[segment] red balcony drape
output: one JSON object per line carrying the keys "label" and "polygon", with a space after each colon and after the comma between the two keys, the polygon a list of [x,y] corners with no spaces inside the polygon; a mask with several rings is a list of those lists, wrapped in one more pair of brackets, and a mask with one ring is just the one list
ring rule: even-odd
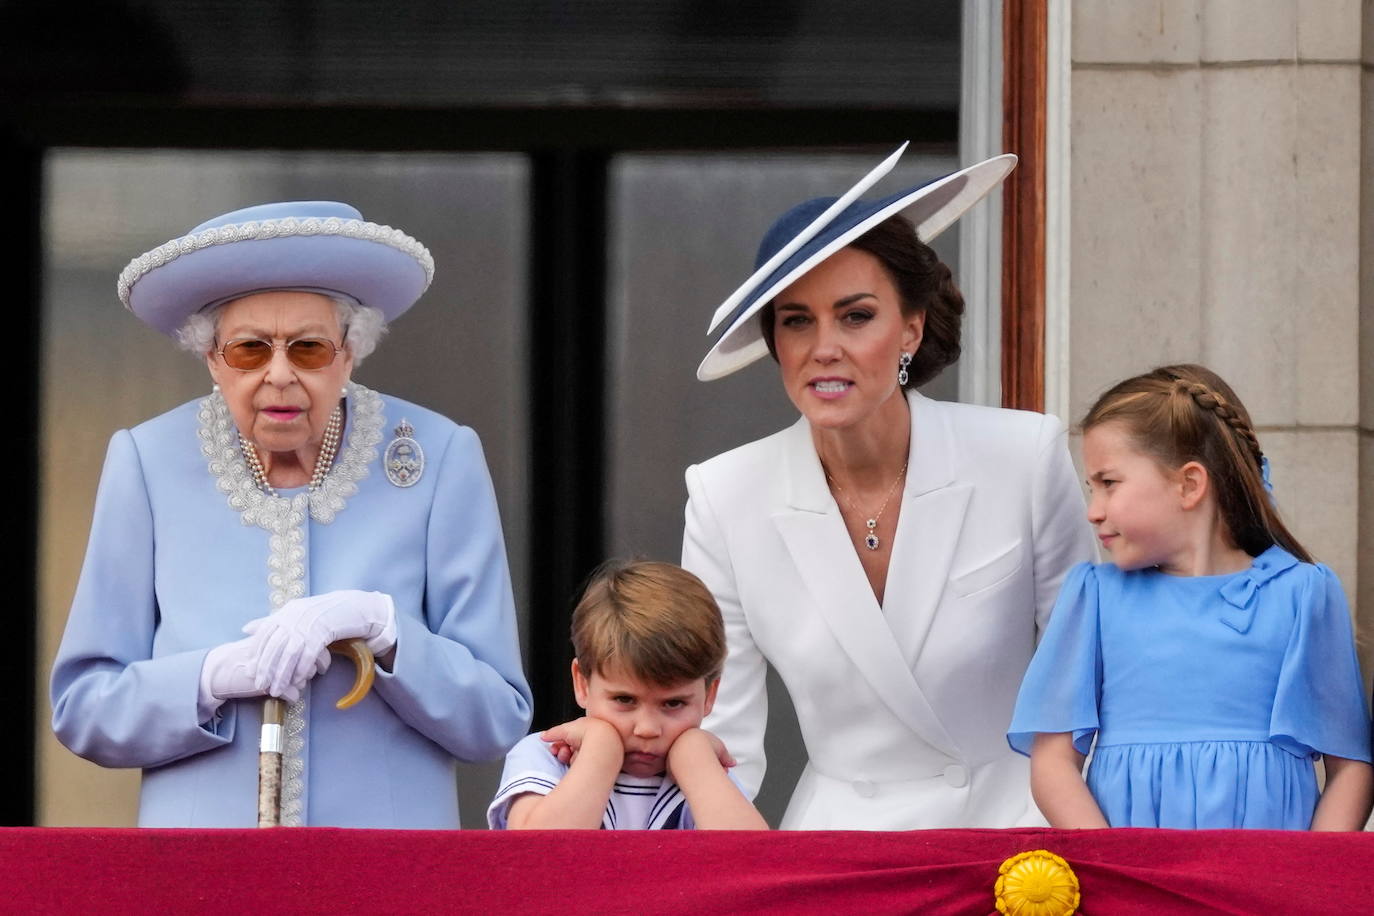
{"label": "red balcony drape", "polygon": [[1250,831],[1111,830],[1107,831],[999,830],[792,833],[384,831],[322,828],[224,831],[0,828],[0,911],[31,913],[444,913],[455,912],[541,914],[864,913],[978,914],[994,912],[994,887],[1000,862],[1020,852],[1044,848],[1066,859],[1080,880],[1083,914],[1266,913],[1353,913],[1374,911],[1374,834],[1320,834]]}

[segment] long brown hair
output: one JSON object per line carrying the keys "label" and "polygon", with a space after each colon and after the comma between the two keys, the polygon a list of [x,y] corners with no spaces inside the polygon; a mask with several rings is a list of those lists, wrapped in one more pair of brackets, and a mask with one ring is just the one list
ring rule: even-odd
{"label": "long brown hair", "polygon": [[1123,426],[1135,447],[1172,471],[1193,460],[1207,469],[1222,518],[1235,545],[1254,557],[1276,543],[1303,562],[1313,562],[1309,554],[1284,525],[1265,488],[1262,476],[1263,455],[1250,416],[1230,386],[1212,371],[1201,366],[1184,364],[1161,367],[1118,383],[1097,400],[1080,424],[1083,432],[1111,421]]}

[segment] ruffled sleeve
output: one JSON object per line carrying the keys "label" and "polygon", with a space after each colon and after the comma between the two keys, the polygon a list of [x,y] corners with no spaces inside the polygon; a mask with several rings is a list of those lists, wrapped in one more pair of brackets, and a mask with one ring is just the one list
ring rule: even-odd
{"label": "ruffled sleeve", "polygon": [[1087,754],[1099,725],[1098,708],[1102,680],[1097,572],[1093,564],[1083,563],[1074,567],[1067,576],[1054,607],[1048,627],[1023,680],[1007,737],[1013,750],[1029,755],[1035,734],[1072,732],[1074,745],[1080,753]]}
{"label": "ruffled sleeve", "polygon": [[1301,568],[1308,574],[1300,588],[1293,631],[1282,662],[1270,724],[1271,741],[1298,755],[1318,753],[1369,762],[1370,757],[1370,724],[1348,608],[1340,581],[1329,568],[1321,565]]}

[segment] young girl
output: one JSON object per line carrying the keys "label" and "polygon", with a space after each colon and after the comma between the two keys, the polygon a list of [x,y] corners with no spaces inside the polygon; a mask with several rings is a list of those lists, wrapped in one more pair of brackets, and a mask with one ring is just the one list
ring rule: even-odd
{"label": "young girl", "polygon": [[[1336,575],[1312,559],[1282,523],[1268,496],[1267,467],[1247,412],[1227,384],[1207,369],[1184,365],[1161,368],[1121,382],[1101,397],[1082,422],[1084,463],[1091,492],[1088,516],[1113,563],[1080,565],[1070,572],[1021,689],[1008,736],[1014,749],[1031,755],[1032,795],[1053,827],[1148,827],[1360,830],[1370,811],[1374,774],[1371,769],[1369,721],[1345,597]],[[1327,781],[1319,799],[1313,761],[1323,756]],[[1079,773],[1097,735],[1086,783]]]}

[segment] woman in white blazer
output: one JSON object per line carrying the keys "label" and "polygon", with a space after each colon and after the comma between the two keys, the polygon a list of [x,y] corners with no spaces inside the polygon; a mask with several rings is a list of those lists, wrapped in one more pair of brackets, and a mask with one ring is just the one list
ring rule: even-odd
{"label": "woman in white blazer", "polygon": [[789,428],[689,468],[683,564],[707,583],[725,614],[729,653],[715,710],[706,723],[739,760],[738,778],[754,793],[764,776],[765,666],[772,663],[792,697],[809,758],[781,826],[799,829],[890,829],[1009,826],[1042,822],[1030,798],[1027,761],[1009,749],[1004,736],[1019,685],[1066,571],[1095,553],[1062,423],[1048,415],[932,401],[913,390],[957,359],[963,302],[948,269],[925,243],[1006,176],[1016,160],[1007,155],[874,202],[857,199],[900,157],[900,149],[842,198],[808,201],[783,215],[763,239],[757,273],[718,310],[712,326],[726,328],[697,373],[702,380],[720,377],[770,352],[801,418]]}

